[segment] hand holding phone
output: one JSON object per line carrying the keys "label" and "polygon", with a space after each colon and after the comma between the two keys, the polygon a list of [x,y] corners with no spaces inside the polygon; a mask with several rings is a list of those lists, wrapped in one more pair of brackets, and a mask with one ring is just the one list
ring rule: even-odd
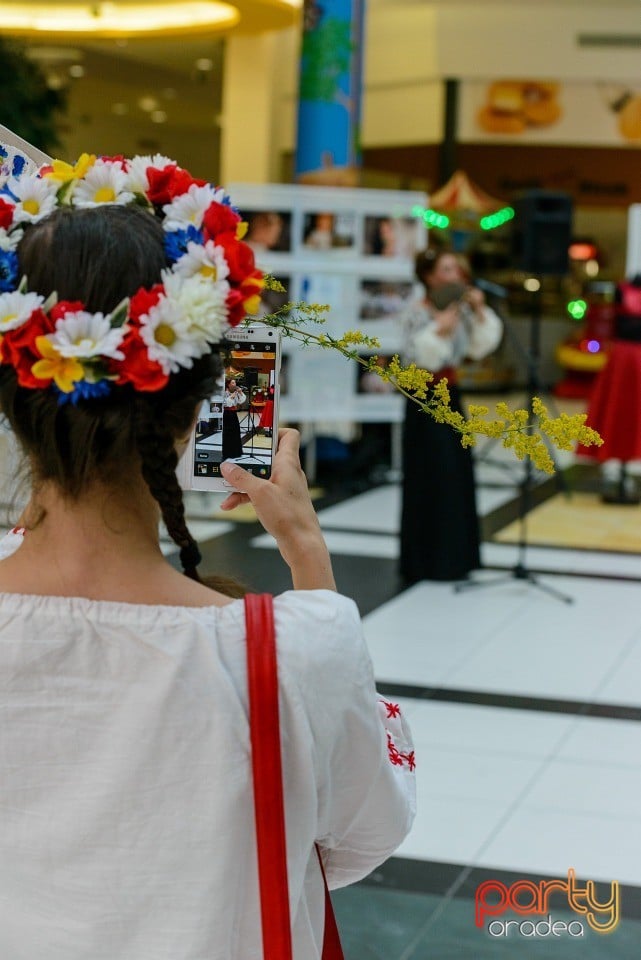
{"label": "hand holding phone", "polygon": [[290,568],[295,589],[336,589],[329,553],[309,493],[306,478],[301,468],[299,455],[300,435],[296,429],[280,429],[279,444],[274,460],[271,479],[265,480],[246,471],[240,464],[229,461],[222,463],[222,474],[236,490],[221,505],[221,509],[230,511],[241,504],[251,502],[262,525],[276,540],[279,551]]}
{"label": "hand holding phone", "polygon": [[270,478],[277,440],[281,338],[279,331],[258,323],[230,331],[222,351],[224,374],[214,394],[201,404],[193,433],[178,466],[177,474],[182,489],[221,492],[229,492],[232,488],[219,469],[223,460],[234,460],[254,475],[264,479]]}

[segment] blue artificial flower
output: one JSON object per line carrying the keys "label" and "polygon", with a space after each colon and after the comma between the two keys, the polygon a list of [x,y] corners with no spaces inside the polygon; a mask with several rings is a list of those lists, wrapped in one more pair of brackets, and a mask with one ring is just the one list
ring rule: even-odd
{"label": "blue artificial flower", "polygon": [[7,158],[8,154],[8,150],[1,144],[0,145],[0,160],[5,159]]}
{"label": "blue artificial flower", "polygon": [[58,405],[63,405],[69,402],[75,405],[81,400],[108,396],[111,391],[112,385],[111,381],[104,379],[94,383],[86,381],[81,381],[77,382],[73,391],[69,393],[65,393],[53,385],[53,389],[58,393]]}
{"label": "blue artificial flower", "polygon": [[165,237],[165,252],[169,261],[173,263],[180,259],[187,251],[187,246],[190,241],[200,245],[204,243],[204,234],[194,226],[190,225],[187,229],[166,232]]}
{"label": "blue artificial flower", "polygon": [[22,172],[27,162],[25,157],[19,154],[14,157],[13,161],[12,176],[19,176]]}
{"label": "blue artificial flower", "polygon": [[5,292],[13,291],[17,288],[18,274],[18,259],[16,251],[8,251],[0,249],[0,293]]}
{"label": "blue artificial flower", "polygon": [[222,200],[222,205],[228,206],[233,212],[239,216],[242,216],[239,209],[233,204],[230,196],[224,193]]}
{"label": "blue artificial flower", "polygon": [[0,190],[0,198],[5,196],[9,198],[14,204],[19,202],[19,198],[14,194],[10,190],[7,183],[5,183]]}

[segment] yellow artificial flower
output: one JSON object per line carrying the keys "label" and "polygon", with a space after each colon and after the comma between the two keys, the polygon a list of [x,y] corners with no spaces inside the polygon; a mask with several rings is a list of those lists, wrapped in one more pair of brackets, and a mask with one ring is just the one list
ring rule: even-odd
{"label": "yellow artificial flower", "polygon": [[96,156],[85,153],[83,153],[74,165],[61,160],[53,160],[52,163],[53,170],[44,174],[45,178],[55,180],[62,184],[78,179],[82,179],[93,165],[96,161]]}
{"label": "yellow artificial flower", "polygon": [[243,301],[243,306],[246,311],[248,315],[253,315],[257,314],[260,308],[261,302],[261,298],[259,293],[249,297]]}
{"label": "yellow artificial flower", "polygon": [[36,347],[43,358],[35,363],[31,369],[33,376],[39,379],[48,380],[52,379],[63,393],[70,393],[75,389],[75,382],[84,380],[84,370],[79,361],[73,357],[63,357],[51,343],[46,336],[38,336],[35,341]]}
{"label": "yellow artificial flower", "polygon": [[246,236],[248,228],[248,222],[244,221],[239,221],[236,226],[236,240],[242,240]]}

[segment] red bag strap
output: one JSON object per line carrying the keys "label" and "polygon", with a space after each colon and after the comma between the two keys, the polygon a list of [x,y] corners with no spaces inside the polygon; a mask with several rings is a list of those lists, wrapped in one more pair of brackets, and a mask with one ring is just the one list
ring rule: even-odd
{"label": "red bag strap", "polygon": [[270,595],[246,595],[245,602],[250,728],[259,879],[264,960],[292,960],[292,949],[287,873],[283,793],[279,726],[277,664],[272,599]]}
{"label": "red bag strap", "polygon": [[[292,960],[292,949],[287,872],[285,826],[278,702],[278,685],[273,603],[271,595],[248,595],[244,597],[246,625],[250,731],[251,746],[262,930],[264,960]],[[344,960],[320,853],[317,849],[325,890],[325,924],[322,960]]]}

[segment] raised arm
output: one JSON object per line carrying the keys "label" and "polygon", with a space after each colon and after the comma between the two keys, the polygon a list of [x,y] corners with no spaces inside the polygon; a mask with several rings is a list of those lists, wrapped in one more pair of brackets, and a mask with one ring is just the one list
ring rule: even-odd
{"label": "raised arm", "polygon": [[262,525],[274,537],[281,555],[290,568],[294,587],[301,590],[322,589],[336,590],[330,557],[309,494],[306,478],[301,468],[299,457],[300,436],[297,430],[287,428],[279,430],[279,445],[274,459],[271,477],[267,480],[256,477],[234,463],[223,462],[221,469],[222,476],[240,492],[230,495],[221,505],[222,510],[232,510],[241,503],[251,502]]}

